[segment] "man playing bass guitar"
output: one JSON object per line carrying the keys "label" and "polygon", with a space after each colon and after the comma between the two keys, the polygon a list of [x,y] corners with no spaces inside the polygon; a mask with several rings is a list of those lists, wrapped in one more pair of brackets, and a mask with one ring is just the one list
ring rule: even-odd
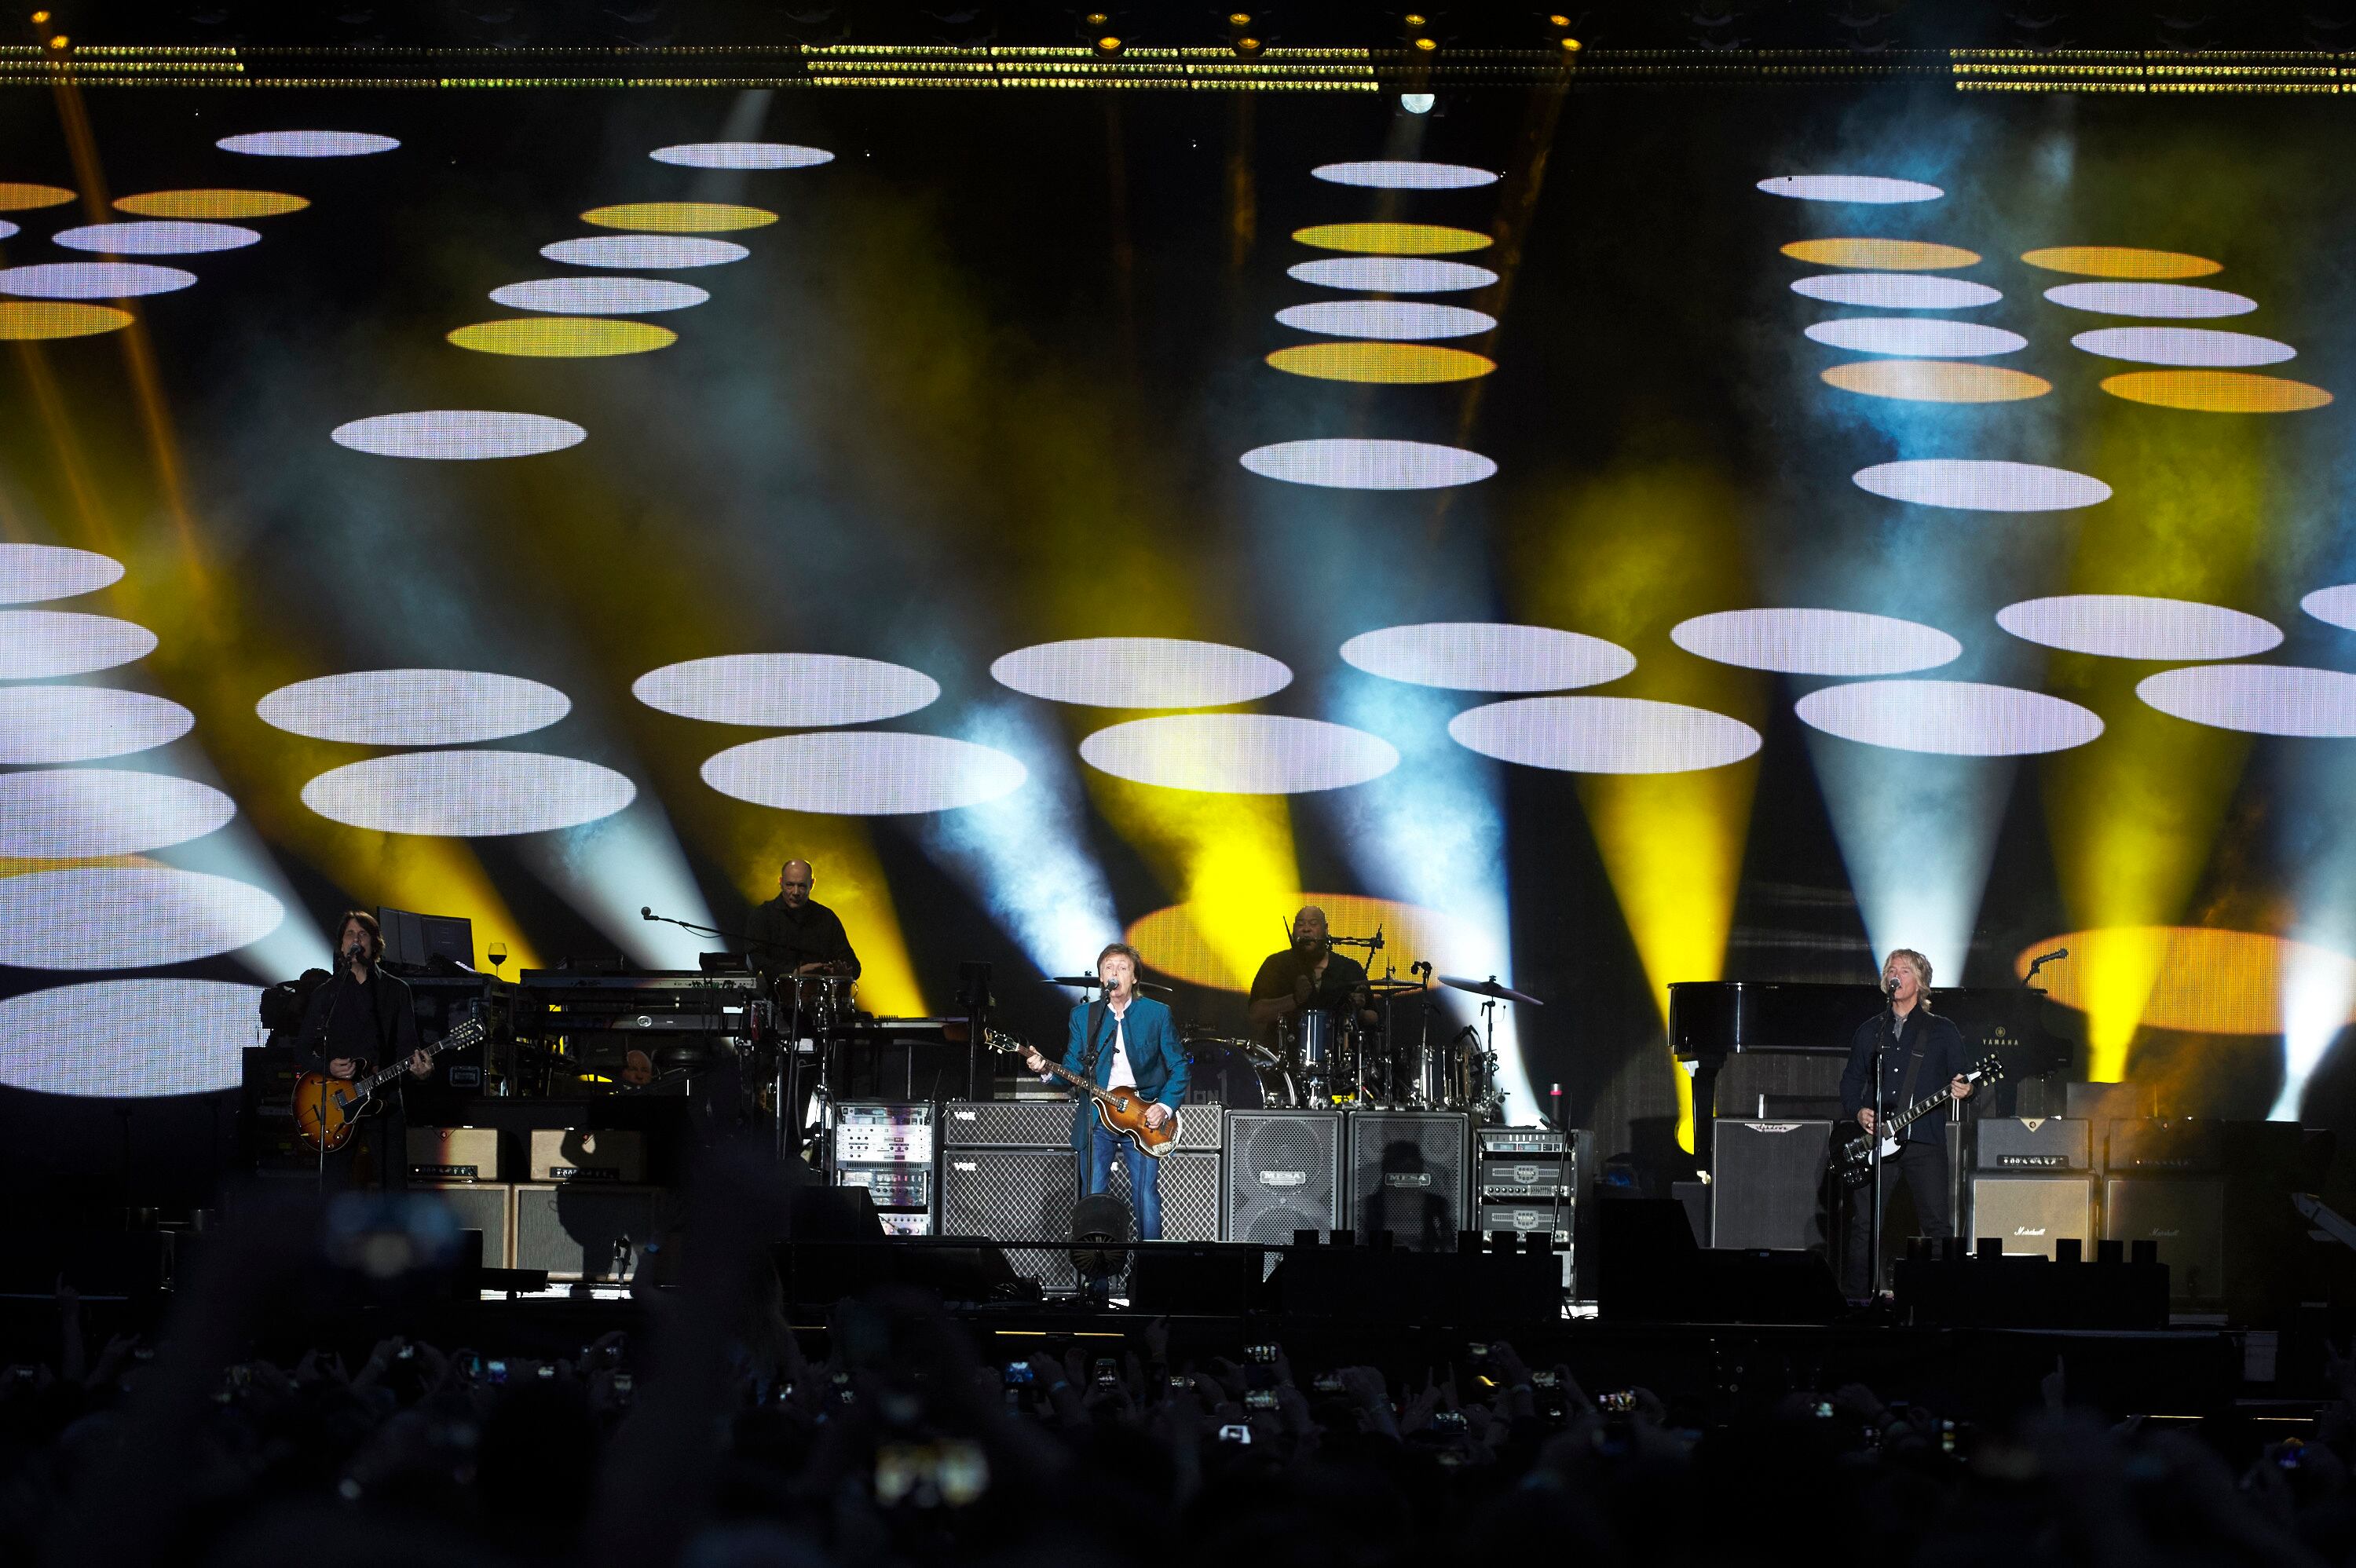
{"label": "man playing bass guitar", "polygon": [[[1869,1134],[1875,1132],[1878,1116],[1900,1112],[1944,1081],[1954,1100],[1967,1100],[1975,1091],[1966,1077],[1965,1044],[1956,1025],[1926,1004],[1932,974],[1929,958],[1913,949],[1892,950],[1882,971],[1889,1007],[1858,1026],[1840,1084],[1845,1111]],[[1851,1193],[1843,1274],[1844,1293],[1853,1300],[1865,1298],[1879,1282],[1869,1282],[1869,1239],[1877,1209],[1887,1218],[1891,1196],[1901,1176],[1914,1203],[1917,1234],[1942,1239],[1953,1233],[1944,1117],[1926,1116],[1911,1123],[1899,1136],[1899,1153],[1884,1156],[1879,1168],[1879,1206],[1870,1182]],[[1873,1083],[1876,1045],[1881,1045],[1881,1083]],[[1891,1255],[1885,1238],[1884,1261]]]}
{"label": "man playing bass guitar", "polygon": [[[1100,952],[1096,968],[1105,988],[1101,999],[1081,1003],[1073,1009],[1063,1062],[1103,1088],[1130,1085],[1150,1102],[1145,1113],[1147,1125],[1158,1128],[1167,1123],[1185,1099],[1189,1066],[1166,1005],[1134,994],[1140,955],[1127,944],[1114,943]],[[1127,1161],[1132,1205],[1140,1241],[1161,1240],[1157,1162],[1132,1141],[1104,1125],[1091,1098],[1077,1099],[1071,1144],[1079,1153],[1087,1194],[1103,1193],[1109,1185],[1116,1146]],[[1047,1062],[1035,1049],[1026,1055],[1031,1071],[1045,1073]]]}

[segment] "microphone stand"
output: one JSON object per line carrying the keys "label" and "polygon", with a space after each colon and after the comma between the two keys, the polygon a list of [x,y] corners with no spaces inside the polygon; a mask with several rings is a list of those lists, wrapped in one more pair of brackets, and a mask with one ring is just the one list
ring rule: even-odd
{"label": "microphone stand", "polygon": [[1870,1179],[1872,1187],[1871,1224],[1869,1239],[1869,1303],[1878,1304],[1880,1286],[1886,1196],[1883,1176],[1883,1133],[1881,1125],[1886,1114],[1884,1075],[1886,1052],[1891,1038],[1894,1011],[1887,992],[1873,1056],[1872,1073],[1872,1102],[1875,1111],[1869,1154]]}

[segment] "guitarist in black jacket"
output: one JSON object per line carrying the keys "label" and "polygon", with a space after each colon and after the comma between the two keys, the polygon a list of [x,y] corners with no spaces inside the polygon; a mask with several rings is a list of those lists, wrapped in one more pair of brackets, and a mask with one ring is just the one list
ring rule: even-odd
{"label": "guitarist in black jacket", "polygon": [[[299,1069],[349,1081],[376,1064],[406,1060],[411,1075],[402,1085],[430,1078],[435,1070],[431,1058],[423,1053],[411,992],[405,982],[379,969],[383,942],[377,920],[366,912],[351,911],[342,917],[337,929],[338,973],[311,994],[294,1054]],[[328,1189],[354,1187],[362,1181],[391,1190],[406,1186],[405,1120],[399,1093],[388,1093],[385,1113],[367,1118],[345,1147],[324,1156],[323,1177]],[[361,1150],[369,1151],[363,1168]]]}
{"label": "guitarist in black jacket", "polygon": [[[1933,974],[1929,959],[1918,951],[1892,950],[1883,968],[1883,986],[1890,1005],[1858,1027],[1841,1081],[1844,1112],[1870,1135],[1878,1115],[1901,1112],[1944,1082],[1955,1101],[1969,1099],[1965,1042],[1954,1022],[1932,1011],[1926,1001]],[[1898,1155],[1884,1157],[1879,1171],[1880,1210],[1887,1220],[1892,1194],[1901,1177],[1914,1202],[1917,1234],[1944,1239],[1954,1233],[1943,1116],[1926,1115],[1903,1129]],[[1868,1278],[1875,1193],[1870,1184],[1851,1191],[1842,1282],[1847,1297],[1860,1300],[1870,1293]],[[1876,1046],[1881,1046],[1882,1070],[1878,1092],[1873,1081]],[[1885,1235],[1883,1258],[1892,1256]]]}

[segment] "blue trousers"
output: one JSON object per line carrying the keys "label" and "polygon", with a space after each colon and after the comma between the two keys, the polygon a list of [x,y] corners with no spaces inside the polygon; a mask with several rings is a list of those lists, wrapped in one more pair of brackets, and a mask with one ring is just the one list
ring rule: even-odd
{"label": "blue trousers", "polygon": [[1139,1149],[1132,1141],[1105,1127],[1100,1120],[1091,1115],[1087,1193],[1092,1195],[1108,1191],[1111,1181],[1112,1163],[1117,1148],[1126,1159],[1130,1180],[1130,1200],[1140,1241],[1159,1241],[1162,1237],[1158,1186],[1158,1161]]}

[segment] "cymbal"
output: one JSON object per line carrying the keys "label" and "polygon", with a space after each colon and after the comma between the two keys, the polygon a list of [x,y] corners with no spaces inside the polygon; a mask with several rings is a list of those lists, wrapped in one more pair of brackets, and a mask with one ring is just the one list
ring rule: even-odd
{"label": "cymbal", "polygon": [[1424,982],[1409,979],[1369,979],[1366,987],[1370,992],[1380,995],[1409,993],[1425,989]]}
{"label": "cymbal", "polygon": [[1495,999],[1537,1007],[1544,1005],[1538,998],[1502,985],[1493,976],[1484,981],[1462,976],[1442,975],[1436,976],[1441,985],[1465,992]]}

